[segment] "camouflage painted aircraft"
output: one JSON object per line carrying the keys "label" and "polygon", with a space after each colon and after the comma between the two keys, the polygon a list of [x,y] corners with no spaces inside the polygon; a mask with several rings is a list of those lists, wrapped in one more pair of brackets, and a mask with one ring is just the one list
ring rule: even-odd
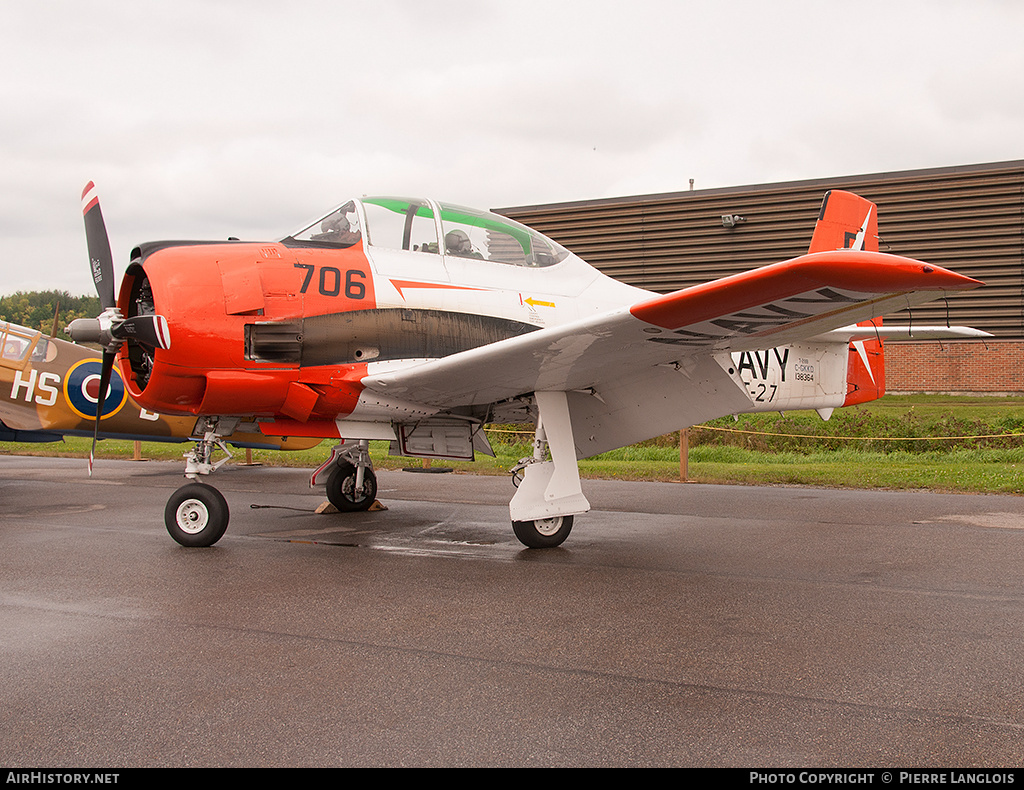
{"label": "camouflage painted aircraft", "polygon": [[[100,353],[87,347],[47,336],[38,331],[0,321],[0,441],[21,442],[58,442],[66,435],[93,436],[96,419],[102,362]],[[161,415],[141,407],[129,395],[116,365],[112,371],[100,415],[100,437],[175,442],[195,441],[196,417]],[[254,425],[255,433],[247,432],[243,423],[227,440],[238,447],[285,449],[304,449],[316,445],[321,440],[312,438],[265,437]]]}

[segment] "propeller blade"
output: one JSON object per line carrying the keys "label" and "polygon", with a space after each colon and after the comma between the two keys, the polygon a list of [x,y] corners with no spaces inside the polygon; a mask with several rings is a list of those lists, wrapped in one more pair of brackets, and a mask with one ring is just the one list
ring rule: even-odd
{"label": "propeller blade", "polygon": [[104,311],[115,306],[113,263],[111,250],[107,233],[100,208],[97,191],[94,183],[90,181],[83,190],[82,202],[91,272]]}
{"label": "propeller blade", "polygon": [[141,344],[154,348],[170,349],[170,336],[168,324],[165,318],[160,315],[142,315],[129,317],[111,328],[111,337],[120,340],[132,339]]}
{"label": "propeller blade", "polygon": [[100,424],[111,377],[115,356],[114,352],[104,351],[103,353],[98,397],[93,440],[89,458],[89,474],[91,478]]}

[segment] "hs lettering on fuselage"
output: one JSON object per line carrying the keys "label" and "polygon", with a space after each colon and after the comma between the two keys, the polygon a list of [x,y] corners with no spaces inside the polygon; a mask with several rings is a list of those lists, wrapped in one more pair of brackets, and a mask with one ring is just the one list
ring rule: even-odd
{"label": "hs lettering on fuselage", "polygon": [[10,400],[18,400],[24,390],[23,400],[29,403],[34,402],[41,406],[52,406],[56,404],[61,383],[61,379],[58,374],[50,372],[41,372],[33,369],[28,372],[28,380],[23,379],[23,371],[16,371],[10,395]]}
{"label": "hs lettering on fuselage", "polygon": [[[39,406],[48,407],[55,406],[62,388],[62,379],[60,375],[52,372],[42,372],[32,369],[28,371],[16,371],[9,397],[13,401],[22,400],[27,403],[34,403]],[[138,418],[149,421],[155,421],[160,419],[160,415],[140,408]]]}

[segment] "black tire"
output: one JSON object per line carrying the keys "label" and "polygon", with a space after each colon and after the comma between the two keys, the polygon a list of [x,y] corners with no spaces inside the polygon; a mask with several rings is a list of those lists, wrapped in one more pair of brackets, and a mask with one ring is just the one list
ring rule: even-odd
{"label": "black tire", "polygon": [[201,483],[189,483],[178,489],[169,499],[165,508],[165,525],[171,537],[181,545],[189,547],[208,547],[216,543],[226,531],[229,519],[229,508],[222,494],[211,486]]}
{"label": "black tire", "polygon": [[569,515],[534,521],[513,521],[512,524],[515,535],[523,544],[530,548],[551,548],[561,545],[569,535],[573,524],[574,517]]}
{"label": "black tire", "polygon": [[326,485],[327,496],[332,505],[340,512],[355,512],[367,510],[376,500],[377,488],[376,478],[372,470],[368,468],[364,469],[362,490],[355,491],[356,467],[347,462],[337,464],[328,477]]}

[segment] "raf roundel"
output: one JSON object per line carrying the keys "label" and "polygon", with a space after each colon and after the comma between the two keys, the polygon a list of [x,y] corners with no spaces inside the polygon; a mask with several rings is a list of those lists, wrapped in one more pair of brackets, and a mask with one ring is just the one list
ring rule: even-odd
{"label": "raf roundel", "polygon": [[[66,401],[70,407],[76,414],[84,419],[94,420],[96,416],[102,364],[97,360],[83,360],[72,367],[66,375],[63,388]],[[117,413],[127,401],[127,392],[116,366],[111,372],[111,378],[99,419],[105,419]]]}

